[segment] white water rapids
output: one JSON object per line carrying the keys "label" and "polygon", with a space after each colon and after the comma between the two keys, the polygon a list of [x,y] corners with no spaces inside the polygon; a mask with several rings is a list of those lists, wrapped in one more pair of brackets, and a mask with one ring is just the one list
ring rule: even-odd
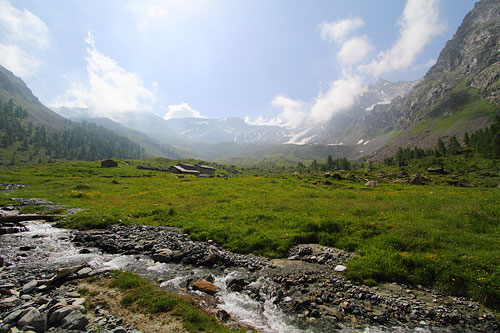
{"label": "white water rapids", "polygon": [[[313,332],[309,330],[302,330],[292,325],[292,318],[283,312],[273,303],[273,299],[264,293],[264,302],[259,302],[251,298],[247,294],[229,291],[226,287],[226,282],[235,277],[238,272],[232,271],[226,271],[222,274],[206,268],[197,268],[188,265],[157,263],[144,256],[134,255],[117,255],[105,254],[95,249],[90,249],[91,253],[80,253],[81,248],[76,248],[71,242],[71,231],[52,227],[49,223],[37,222],[26,222],[29,231],[15,234],[8,234],[0,236],[0,247],[5,261],[12,264],[11,268],[33,270],[41,267],[55,269],[86,263],[96,271],[119,270],[129,270],[151,279],[161,282],[160,286],[172,291],[185,292],[187,281],[213,273],[216,277],[215,283],[220,289],[217,295],[219,301],[218,308],[227,311],[234,320],[264,332],[281,332],[300,333]],[[264,292],[268,281],[259,281],[261,287]],[[29,247],[27,251],[21,251],[20,247]]]}

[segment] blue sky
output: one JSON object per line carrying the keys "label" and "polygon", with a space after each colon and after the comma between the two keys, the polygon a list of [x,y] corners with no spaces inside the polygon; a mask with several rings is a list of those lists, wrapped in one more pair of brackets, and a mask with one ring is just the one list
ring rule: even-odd
{"label": "blue sky", "polygon": [[413,80],[422,77],[438,56],[446,41],[451,38],[466,14],[473,8],[475,0],[458,0],[310,1],[288,0],[108,0],[65,1],[53,0],[0,0],[0,63],[22,78],[45,105],[53,106],[86,106],[92,116],[108,116],[117,120],[124,111],[149,112],[168,117],[189,115],[213,118],[234,117],[247,118],[248,122],[298,127],[305,123],[326,121],[334,113],[344,110],[361,94],[364,85],[381,77],[391,80]]}

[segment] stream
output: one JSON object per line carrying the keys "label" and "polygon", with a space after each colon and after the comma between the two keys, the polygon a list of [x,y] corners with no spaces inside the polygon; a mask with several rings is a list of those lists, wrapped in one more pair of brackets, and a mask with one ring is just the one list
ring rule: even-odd
{"label": "stream", "polygon": [[[393,284],[381,285],[373,288],[357,285],[345,279],[335,270],[339,263],[345,263],[350,255],[340,250],[313,245],[301,245],[291,250],[289,259],[270,260],[253,256],[244,256],[231,253],[212,243],[194,242],[174,228],[137,226],[113,226],[105,230],[77,231],[60,229],[47,222],[31,221],[23,223],[29,231],[0,235],[1,256],[5,265],[0,270],[0,288],[11,283],[13,275],[17,277],[17,290],[30,281],[48,279],[59,269],[83,264],[91,268],[91,276],[115,269],[131,271],[151,280],[157,281],[162,288],[177,293],[191,295],[213,313],[220,311],[229,315],[225,322],[239,324],[263,332],[313,333],[318,332],[455,332],[494,331],[500,327],[498,319],[492,315],[484,312],[477,303],[467,299],[447,296],[424,288],[412,289],[408,286]],[[193,281],[206,280],[208,275],[219,289],[214,297],[192,289]],[[167,262],[161,262],[165,253],[169,253]],[[2,314],[2,304],[0,299],[0,319]],[[165,247],[172,249],[165,252]],[[135,332],[131,329],[125,332]]]}
{"label": "stream", "polygon": [[[47,272],[46,276],[51,272],[64,267],[86,264],[97,273],[112,270],[124,270],[131,271],[149,279],[161,282],[159,286],[170,291],[182,293],[186,291],[187,281],[199,279],[212,273],[215,277],[214,284],[219,288],[218,297],[219,301],[218,308],[227,311],[235,321],[264,332],[287,332],[296,333],[313,331],[299,329],[292,324],[293,320],[279,309],[273,302],[271,296],[264,294],[264,303],[257,302],[244,293],[231,292],[227,287],[226,283],[240,274],[237,270],[222,271],[203,267],[194,267],[190,265],[171,263],[157,263],[144,255],[131,255],[105,254],[96,249],[90,249],[90,253],[74,246],[72,242],[73,231],[56,228],[47,223],[34,221],[25,223],[29,231],[0,236],[0,246],[5,262],[11,263],[10,270],[28,271],[32,274],[37,271]],[[262,291],[271,287],[271,281],[258,281],[259,287]],[[199,290],[192,293],[204,296]]]}

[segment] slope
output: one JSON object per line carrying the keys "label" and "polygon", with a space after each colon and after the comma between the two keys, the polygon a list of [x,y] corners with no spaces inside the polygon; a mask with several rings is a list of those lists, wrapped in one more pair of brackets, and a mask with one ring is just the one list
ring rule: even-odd
{"label": "slope", "polygon": [[440,138],[455,136],[462,138],[465,132],[469,133],[489,125],[500,111],[500,48],[500,2],[493,0],[482,0],[476,4],[473,10],[467,14],[453,38],[449,41],[441,52],[436,64],[430,69],[422,81],[406,97],[400,98],[385,106],[381,105],[374,108],[374,112],[357,125],[373,138],[385,140],[385,145],[374,154],[373,158],[377,160],[394,155],[398,147],[433,147]]}

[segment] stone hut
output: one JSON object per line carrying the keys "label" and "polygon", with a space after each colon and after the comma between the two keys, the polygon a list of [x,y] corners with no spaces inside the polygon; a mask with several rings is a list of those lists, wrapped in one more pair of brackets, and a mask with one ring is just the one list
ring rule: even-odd
{"label": "stone hut", "polygon": [[101,161],[101,167],[105,168],[114,167],[118,167],[118,163],[116,161],[109,159]]}
{"label": "stone hut", "polygon": [[197,170],[193,170],[187,169],[180,165],[184,163],[179,163],[179,165],[175,165],[168,168],[168,172],[174,173],[177,174],[185,174],[198,175],[201,173]]}
{"label": "stone hut", "polygon": [[177,164],[177,165],[186,170],[193,170],[198,171],[197,166],[191,164],[185,163],[180,162],[180,163]]}
{"label": "stone hut", "polygon": [[196,169],[201,173],[199,174],[204,174],[212,176],[214,175],[216,169],[210,166],[204,165],[200,163],[196,164]]}

